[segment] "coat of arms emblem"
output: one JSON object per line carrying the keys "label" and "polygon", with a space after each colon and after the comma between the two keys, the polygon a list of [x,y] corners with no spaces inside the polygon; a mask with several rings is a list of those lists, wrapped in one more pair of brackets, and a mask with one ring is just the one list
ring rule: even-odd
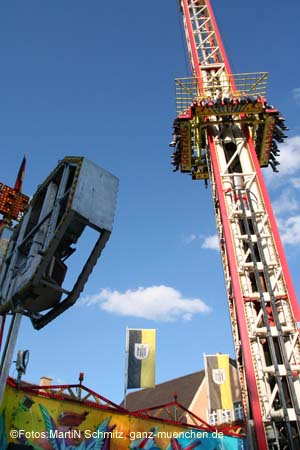
{"label": "coat of arms emblem", "polygon": [[213,369],[212,372],[212,376],[214,383],[218,384],[219,385],[224,384],[226,379],[225,369],[223,368],[219,368],[217,369]]}
{"label": "coat of arms emblem", "polygon": [[147,344],[135,343],[134,350],[134,354],[135,358],[139,360],[143,360],[148,358],[150,353],[150,348],[149,344]]}

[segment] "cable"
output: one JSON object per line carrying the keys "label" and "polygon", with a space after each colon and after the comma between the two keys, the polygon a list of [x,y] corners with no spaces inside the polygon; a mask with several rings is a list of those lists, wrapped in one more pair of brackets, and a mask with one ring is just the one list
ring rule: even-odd
{"label": "cable", "polygon": [[190,70],[189,59],[187,54],[186,41],[184,33],[183,25],[182,20],[182,14],[180,10],[178,8],[177,14],[179,25],[181,41],[181,45],[182,45],[185,63],[186,75],[187,77],[191,75]]}

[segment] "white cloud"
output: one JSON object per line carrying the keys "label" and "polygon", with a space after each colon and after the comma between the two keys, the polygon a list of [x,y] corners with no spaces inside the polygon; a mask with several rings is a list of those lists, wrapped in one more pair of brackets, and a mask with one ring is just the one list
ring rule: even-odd
{"label": "white cloud", "polygon": [[79,305],[84,306],[90,306],[97,305],[101,309],[111,313],[126,316],[130,316],[159,321],[174,321],[181,318],[186,321],[191,320],[195,314],[208,313],[212,309],[199,298],[192,299],[184,298],[180,292],[171,287],[160,285],[161,286],[141,287],[135,290],[128,290],[124,292],[114,291],[107,289],[103,289],[97,294],[87,296],[79,300]]}
{"label": "white cloud", "polygon": [[297,245],[299,245],[300,241],[300,216],[292,216],[286,219],[278,219],[278,224],[280,232],[281,238],[284,244]]}
{"label": "white cloud", "polygon": [[217,235],[213,235],[211,236],[207,236],[204,240],[201,247],[205,249],[220,250],[218,237]]}
{"label": "white cloud", "polygon": [[300,88],[296,88],[292,90],[293,97],[294,99],[298,106],[299,105],[300,107]]}
{"label": "white cloud", "polygon": [[190,235],[184,236],[183,236],[182,240],[184,244],[189,244],[193,242],[198,239],[197,235],[196,235],[192,233]]}
{"label": "white cloud", "polygon": [[184,244],[189,244],[196,241],[202,241],[201,248],[205,249],[218,250],[219,250],[219,243],[217,235],[203,236],[205,235],[196,235],[191,233],[190,235],[184,236],[183,236],[182,240]]}
{"label": "white cloud", "polygon": [[292,185],[295,189],[299,189],[300,187],[300,177],[298,178],[291,178],[291,180],[290,180]]}
{"label": "white cloud", "polygon": [[280,195],[276,200],[272,202],[273,209],[275,214],[278,215],[285,213],[291,213],[292,211],[299,210],[299,203],[294,196],[293,190],[291,189],[284,189]]}
{"label": "white cloud", "polygon": [[299,184],[300,170],[300,136],[296,136],[289,138],[287,142],[277,145],[280,149],[280,156],[277,158],[280,163],[278,167],[279,171],[277,174],[273,172],[270,167],[264,170],[264,176],[268,184],[269,189],[273,190],[272,189],[284,184],[285,186]]}
{"label": "white cloud", "polygon": [[291,176],[300,170],[300,136],[295,136],[288,139],[286,143],[281,144],[280,149],[281,154],[278,159],[280,162],[278,177],[282,177],[287,175]]}

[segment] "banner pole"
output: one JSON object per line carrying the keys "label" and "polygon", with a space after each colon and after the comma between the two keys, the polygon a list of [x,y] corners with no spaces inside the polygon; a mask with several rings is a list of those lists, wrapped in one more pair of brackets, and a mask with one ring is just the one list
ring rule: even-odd
{"label": "banner pole", "polygon": [[128,367],[129,349],[129,329],[130,328],[126,327],[126,339],[125,358],[125,364],[124,383],[124,408],[126,409],[127,404],[127,400],[126,398],[127,394],[128,376]]}
{"label": "banner pole", "polygon": [[207,355],[204,353],[203,352],[204,366],[205,374],[207,390],[206,392],[207,394],[207,402],[208,406],[207,411],[207,422],[211,425],[210,420],[211,406],[210,401],[209,384],[208,372],[207,363]]}

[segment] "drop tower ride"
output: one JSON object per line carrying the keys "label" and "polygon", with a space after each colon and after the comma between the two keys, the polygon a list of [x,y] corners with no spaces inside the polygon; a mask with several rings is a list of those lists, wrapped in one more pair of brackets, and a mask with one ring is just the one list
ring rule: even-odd
{"label": "drop tower ride", "polygon": [[276,142],[284,142],[286,128],[282,114],[266,100],[267,73],[232,74],[213,12],[210,0],[179,0],[193,77],[176,80],[176,118],[173,125],[174,130],[173,141],[169,144],[174,147],[173,160],[174,170],[191,174],[192,179],[210,181],[215,213],[237,362],[242,390],[249,445],[251,449],[300,449],[300,348],[299,329],[300,317],[298,304],[261,168],[270,165],[275,173],[279,164],[276,158],[279,152]]}

